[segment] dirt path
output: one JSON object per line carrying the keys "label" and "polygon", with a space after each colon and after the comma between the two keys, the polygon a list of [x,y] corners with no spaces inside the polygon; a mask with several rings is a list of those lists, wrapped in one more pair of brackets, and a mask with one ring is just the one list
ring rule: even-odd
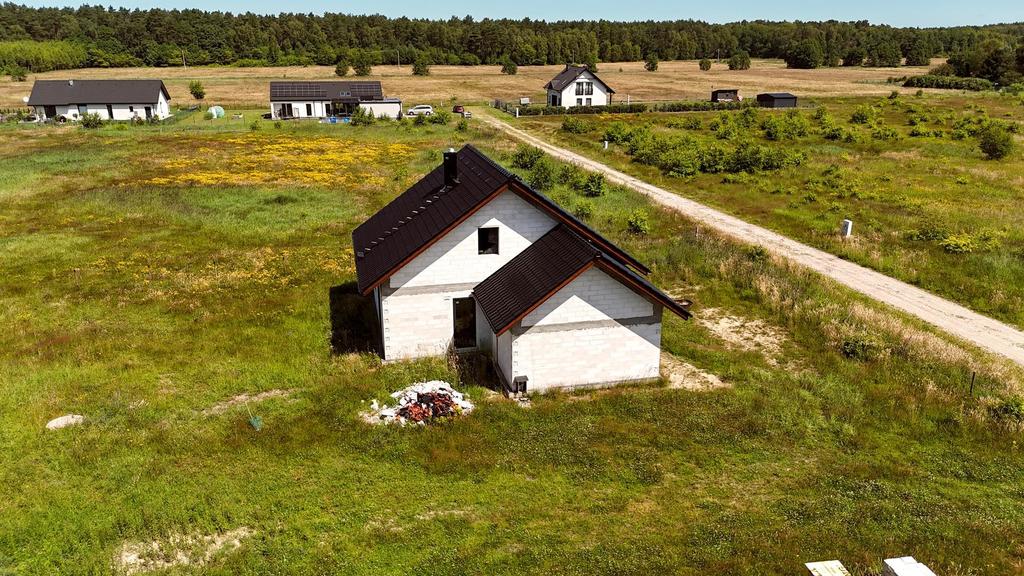
{"label": "dirt path", "polygon": [[792,260],[872,298],[915,316],[926,322],[989,351],[1002,355],[1024,366],[1024,332],[1006,324],[974,312],[960,305],[888,276],[795,241],[771,231],[647,183],[578,154],[550,144],[491,116],[488,112],[481,112],[478,118],[518,139],[540,148],[557,159],[577,164],[589,170],[603,173],[607,180],[629,187],[668,207],[727,235],[748,243],[761,245],[777,254]]}

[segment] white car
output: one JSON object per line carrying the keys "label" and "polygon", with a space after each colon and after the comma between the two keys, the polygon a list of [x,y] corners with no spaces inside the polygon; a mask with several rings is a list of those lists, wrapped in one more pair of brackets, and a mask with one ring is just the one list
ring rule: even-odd
{"label": "white car", "polygon": [[430,105],[418,105],[409,109],[406,113],[407,116],[415,116],[420,115],[429,116],[433,114],[433,107]]}

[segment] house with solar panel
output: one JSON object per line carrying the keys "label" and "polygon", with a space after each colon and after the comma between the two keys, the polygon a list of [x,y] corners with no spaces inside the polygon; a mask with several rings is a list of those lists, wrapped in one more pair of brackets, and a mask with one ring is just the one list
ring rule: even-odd
{"label": "house with solar panel", "polygon": [[671,299],[647,280],[650,269],[471,146],[445,153],[443,163],[355,229],[352,236],[359,292],[372,298],[382,342],[380,350],[386,361],[442,355],[453,351],[482,353],[490,358],[506,392],[539,391],[655,379],[659,377],[662,316],[666,311],[689,319],[688,305]]}
{"label": "house with solar panel", "polygon": [[566,65],[564,69],[544,86],[547,91],[547,105],[552,106],[572,107],[577,106],[604,106],[610,104],[615,91],[584,65],[580,66]]}
{"label": "house with solar panel", "polygon": [[371,113],[374,117],[387,116],[395,119],[402,115],[402,103],[400,99],[384,97],[380,81],[275,81],[270,83],[271,114],[273,119],[319,119],[335,117],[342,118],[351,116],[357,109]]}

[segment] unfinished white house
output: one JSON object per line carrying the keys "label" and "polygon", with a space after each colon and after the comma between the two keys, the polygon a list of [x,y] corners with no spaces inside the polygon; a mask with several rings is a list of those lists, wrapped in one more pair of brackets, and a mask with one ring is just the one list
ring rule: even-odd
{"label": "unfinished white house", "polygon": [[398,119],[402,114],[402,103],[400,99],[384,97],[380,81],[276,81],[270,83],[271,114],[274,119],[303,119],[308,118],[319,119],[335,117],[345,118],[360,110],[371,113],[375,117],[385,116]]}
{"label": "unfinished white house", "polygon": [[547,105],[568,107],[579,106],[602,106],[610,104],[615,91],[605,83],[594,73],[588,70],[586,66],[576,66],[566,65],[565,69],[545,85],[547,92]]}
{"label": "unfinished white house", "polygon": [[41,119],[60,121],[78,121],[86,114],[96,114],[105,120],[128,121],[136,119],[165,119],[171,115],[169,106],[170,98],[168,91],[161,80],[36,80],[27,103]]}
{"label": "unfinished white house", "polygon": [[665,295],[643,277],[649,269],[468,144],[458,152],[446,152],[443,163],[353,231],[358,289],[365,295],[372,295],[379,323],[382,355],[388,361],[446,354],[449,350],[484,353],[490,357],[506,391],[517,392],[604,385],[659,377],[662,312],[666,310],[688,319],[686,307]]}

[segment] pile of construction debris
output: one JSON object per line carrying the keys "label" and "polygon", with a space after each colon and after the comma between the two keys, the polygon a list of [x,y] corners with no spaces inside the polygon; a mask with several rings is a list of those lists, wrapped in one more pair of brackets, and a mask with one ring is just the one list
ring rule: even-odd
{"label": "pile of construction debris", "polygon": [[453,389],[449,383],[441,381],[431,381],[414,384],[390,395],[397,401],[396,405],[382,406],[375,400],[371,403],[369,411],[360,414],[368,423],[396,423],[403,425],[410,423],[424,425],[471,412],[474,406],[463,394]]}

